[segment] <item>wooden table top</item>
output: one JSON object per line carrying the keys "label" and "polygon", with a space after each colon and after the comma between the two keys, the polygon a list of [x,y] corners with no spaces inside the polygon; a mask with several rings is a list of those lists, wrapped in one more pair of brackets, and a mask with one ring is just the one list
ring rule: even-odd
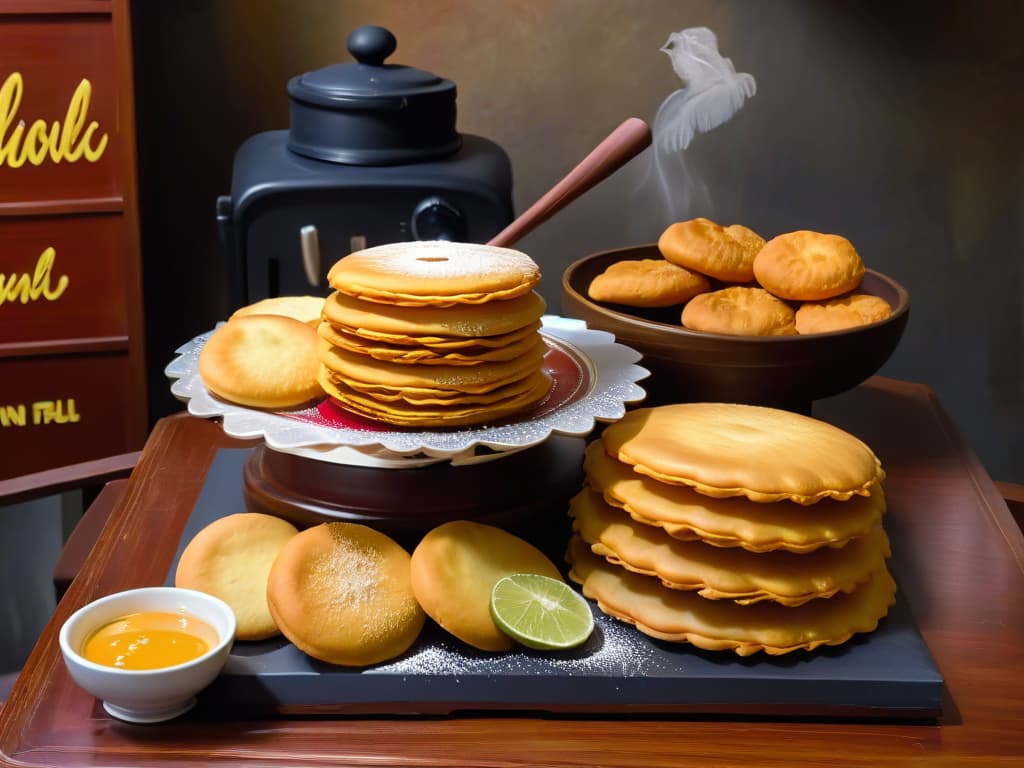
{"label": "wooden table top", "polygon": [[414,718],[348,717],[278,719],[254,722],[179,720],[153,726],[132,726],[112,719],[69,679],[56,639],[62,622],[79,606],[113,591],[162,583],[183,527],[203,485],[206,470],[218,448],[249,445],[226,437],[217,423],[180,414],[158,422],[124,492],[88,562],[49,622],[0,716],[0,766],[282,765],[425,766],[632,766],[955,765],[988,766],[1024,763],[1024,539],[992,482],[928,387],[876,377],[853,391],[815,404],[815,415],[845,428],[870,444],[886,467],[887,529],[902,548],[899,581],[917,625],[946,683],[942,717],[937,723],[780,719],[717,716],[555,717],[491,716]]}

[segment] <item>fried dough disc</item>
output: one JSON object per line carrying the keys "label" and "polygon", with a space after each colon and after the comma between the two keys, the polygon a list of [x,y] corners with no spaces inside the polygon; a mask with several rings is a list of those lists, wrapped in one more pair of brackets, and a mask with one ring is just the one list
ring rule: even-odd
{"label": "fried dough disc", "polygon": [[892,312],[891,306],[882,297],[861,293],[855,293],[821,302],[804,302],[794,314],[797,333],[806,334],[832,332],[874,323],[888,318]]}
{"label": "fried dough disc", "polygon": [[198,532],[186,545],[179,559],[175,575],[175,586],[199,591],[218,597],[230,606],[236,617],[238,641],[262,640],[280,633],[267,605],[267,582],[270,569],[281,549],[298,531],[292,524],[282,519],[262,513],[237,513],[217,519]]}
{"label": "fried dough disc", "polygon": [[470,337],[414,336],[406,334],[392,334],[334,324],[329,324],[333,330],[372,343],[376,343],[415,348],[422,348],[444,353],[454,350],[462,350],[478,348],[487,348],[500,349],[526,339],[533,340],[542,326],[541,321],[535,321],[520,329],[509,333],[492,336]]}
{"label": "fried dough disc", "polygon": [[491,391],[505,385],[522,379],[541,367],[548,346],[540,336],[525,354],[514,360],[493,362],[472,366],[435,366],[405,365],[377,360],[347,351],[321,340],[318,348],[322,365],[339,379],[386,387],[390,389],[421,388],[436,390],[477,394]]}
{"label": "fried dough disc", "polygon": [[266,409],[294,407],[324,396],[317,382],[319,359],[317,351],[318,336],[313,326],[289,317],[274,315],[254,314],[235,318],[218,327],[204,344],[199,356],[198,367],[201,379],[209,391],[225,400],[242,405]]}
{"label": "fried dough disc", "polygon": [[413,404],[400,399],[394,402],[382,401],[354,390],[338,380],[326,368],[322,368],[320,382],[323,389],[347,409],[371,419],[404,427],[434,427],[451,428],[492,423],[496,423],[511,416],[529,411],[541,403],[551,390],[551,377],[541,371],[539,376],[529,376],[531,388],[493,402],[483,403]]}
{"label": "fried dough disc", "polygon": [[673,537],[685,540],[698,539],[718,547],[739,547],[754,552],[783,550],[800,553],[810,552],[823,546],[840,546],[852,539],[866,535],[881,520],[886,508],[885,498],[881,485],[872,486],[868,497],[855,496],[845,501],[824,499],[810,506],[784,501],[769,504],[753,502],[743,497],[717,498],[698,493],[689,487],[667,484],[635,472],[631,467],[608,456],[599,439],[587,446],[584,467],[590,485],[602,494],[612,506],[621,507],[637,522],[662,528]]}
{"label": "fried dough disc", "polygon": [[272,297],[241,307],[232,314],[228,319],[253,314],[270,314],[287,316],[315,327],[320,323],[325,299],[321,296],[290,296]]}
{"label": "fried dough disc", "polygon": [[621,260],[610,265],[590,282],[587,293],[589,298],[595,301],[609,302],[638,307],[666,307],[684,303],[699,294],[710,290],[710,282],[706,276],[663,259]]}
{"label": "fried dough disc", "polygon": [[369,301],[405,306],[424,306],[447,307],[459,304],[474,304],[514,298],[530,291],[540,282],[539,266],[526,254],[513,249],[479,244],[442,241],[412,241],[386,244],[351,253],[334,264],[327,274],[329,284],[342,293]]}
{"label": "fried dough disc", "polygon": [[411,573],[414,592],[426,613],[447,631],[474,647],[489,651],[511,650],[515,642],[494,624],[490,612],[490,597],[494,584],[503,577],[517,573],[534,573],[564,581],[559,569],[538,549],[524,540],[499,528],[471,521],[460,520],[442,524],[427,533],[412,553]]}
{"label": "fried dough disc", "polygon": [[865,495],[885,477],[879,460],[867,445],[852,435],[828,423],[793,412],[758,406],[721,403],[686,403],[634,410],[604,430],[603,440],[607,454],[633,466],[634,470],[665,483],[690,486],[702,494],[718,497],[743,496],[757,502],[772,502],[786,499],[809,505],[826,498],[844,500],[856,495]]}
{"label": "fried dough disc", "polygon": [[751,604],[768,599],[793,608],[813,599],[828,598],[839,592],[850,592],[884,566],[890,550],[888,538],[879,524],[865,536],[851,541],[841,548],[824,547],[808,554],[797,554],[789,552],[755,553],[738,548],[720,548],[698,541],[684,541],[673,538],[663,531],[634,521],[622,510],[608,505],[599,493],[587,488],[571,500],[570,507],[574,529],[595,554],[629,570],[656,577],[669,589],[694,590],[702,597],[710,599],[729,599],[741,604]]}
{"label": "fried dough disc", "polygon": [[593,554],[579,538],[573,536],[567,557],[571,564],[570,579],[580,584],[584,595],[596,601],[604,613],[634,625],[642,632],[660,640],[689,643],[706,650],[731,650],[743,657],[761,651],[773,655],[842,644],[855,634],[873,632],[895,601],[896,585],[887,569],[881,569],[854,591],[792,607],[770,602],[742,605],[729,601],[705,599],[693,592],[665,589],[657,579],[620,568]]}
{"label": "fried dough disc", "polygon": [[730,286],[714,291],[706,292],[694,297],[682,310],[681,324],[691,330],[729,335],[762,336],[795,335],[795,312],[790,306],[760,287],[746,286]]}
{"label": "fried dough disc", "polygon": [[507,343],[504,334],[519,333],[528,327],[536,331],[547,305],[538,293],[532,291],[514,299],[451,308],[394,306],[363,301],[338,292],[332,293],[324,303],[323,318],[330,323],[362,337],[400,344],[404,343],[427,346],[456,344],[463,340],[482,344],[491,339],[501,347]]}
{"label": "fried dough disc", "polygon": [[783,299],[802,301],[817,301],[835,297],[853,290],[859,286],[865,273],[865,266],[851,242],[842,236],[803,230],[780,235],[767,242],[754,258],[753,271],[758,283],[773,294]]}
{"label": "fried dough disc", "polygon": [[321,322],[317,328],[319,336],[330,344],[350,352],[366,355],[377,360],[399,364],[422,365],[475,365],[487,362],[499,362],[517,359],[533,347],[539,338],[538,332],[519,334],[506,345],[474,344],[459,339],[459,345],[450,349],[434,346],[415,346],[368,339],[326,322]]}
{"label": "fried dough disc", "polygon": [[748,283],[754,280],[753,266],[755,257],[766,242],[757,233],[741,225],[722,226],[705,218],[697,218],[687,221],[674,223],[664,230],[658,241],[659,251],[668,261],[729,283]]}
{"label": "fried dough disc", "polygon": [[417,638],[426,618],[413,593],[410,580],[410,555],[391,538],[366,526],[332,521],[309,528],[296,535],[284,546],[271,569],[267,586],[267,597],[270,610],[283,634],[302,651],[314,658],[336,665],[363,666],[385,661],[404,653]]}
{"label": "fried dough disc", "polygon": [[354,392],[368,396],[381,403],[395,403],[400,401],[416,406],[428,406],[432,405],[449,406],[496,403],[536,391],[543,387],[545,391],[550,385],[550,377],[543,371],[537,370],[518,380],[510,382],[487,392],[475,393],[467,393],[450,390],[423,388],[392,388],[369,384],[365,384],[334,375],[329,378],[340,387],[346,387]]}

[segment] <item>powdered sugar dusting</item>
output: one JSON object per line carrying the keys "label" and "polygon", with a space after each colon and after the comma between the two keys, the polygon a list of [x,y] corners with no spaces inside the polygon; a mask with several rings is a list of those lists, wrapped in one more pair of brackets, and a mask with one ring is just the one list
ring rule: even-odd
{"label": "powdered sugar dusting", "polygon": [[478,651],[447,636],[433,638],[400,659],[366,670],[366,674],[400,674],[454,676],[483,675],[636,677],[663,672],[664,668],[650,640],[633,627],[605,615],[595,609],[595,629],[590,639],[580,648],[567,651],[532,651],[522,648],[505,653],[490,653]]}
{"label": "powdered sugar dusting", "polygon": [[369,547],[361,547],[337,538],[333,550],[311,562],[308,587],[329,604],[344,609],[366,603],[373,599],[377,591],[380,574],[381,553]]}
{"label": "powdered sugar dusting", "polygon": [[412,241],[381,245],[351,254],[348,258],[372,265],[380,273],[420,279],[443,279],[492,277],[497,274],[511,277],[539,275],[539,266],[526,254],[517,250],[472,243],[454,243],[446,241]]}

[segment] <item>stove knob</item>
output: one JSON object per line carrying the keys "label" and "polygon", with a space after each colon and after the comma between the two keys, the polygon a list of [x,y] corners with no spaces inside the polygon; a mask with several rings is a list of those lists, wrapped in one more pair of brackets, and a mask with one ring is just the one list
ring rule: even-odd
{"label": "stove knob", "polygon": [[431,196],[419,202],[412,213],[411,220],[411,227],[414,238],[418,240],[442,240],[462,242],[466,239],[466,225],[464,217],[460,210],[440,196]]}

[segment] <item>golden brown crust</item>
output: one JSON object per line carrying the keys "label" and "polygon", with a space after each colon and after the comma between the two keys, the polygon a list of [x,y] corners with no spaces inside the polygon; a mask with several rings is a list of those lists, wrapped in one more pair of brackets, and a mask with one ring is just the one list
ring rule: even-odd
{"label": "golden brown crust", "polygon": [[682,309],[681,324],[691,330],[729,335],[762,336],[792,335],[796,333],[795,314],[790,306],[762,288],[747,286],[732,286],[696,296]]}
{"label": "golden brown crust", "polygon": [[228,319],[254,314],[269,314],[286,316],[314,326],[320,322],[325,299],[321,296],[303,295],[305,296],[286,296],[267,298],[242,307],[234,312]]}
{"label": "golden brown crust", "polygon": [[521,379],[540,369],[548,346],[538,334],[526,353],[513,360],[489,362],[471,366],[410,365],[378,360],[333,346],[325,340],[320,340],[319,353],[323,366],[342,379],[391,389],[424,388],[439,392],[462,393],[485,393]]}
{"label": "golden brown crust", "polygon": [[334,264],[327,274],[329,284],[340,292],[367,301],[404,306],[426,306],[443,307],[511,299],[529,292],[540,282],[540,269],[528,255],[514,249],[478,244],[441,241],[411,241],[385,244],[355,252],[344,257]]}
{"label": "golden brown crust", "polygon": [[812,504],[826,498],[845,500],[855,495],[867,496],[885,476],[879,460],[867,445],[852,435],[824,421],[780,409],[727,403],[691,403],[636,409],[603,430],[602,441],[608,455],[632,466],[635,471],[665,483],[690,486],[702,494],[718,497],[745,496],[753,501],[772,502],[788,499],[801,504]]}
{"label": "golden brown crust", "polygon": [[771,293],[783,299],[801,301],[818,301],[838,296],[856,289],[860,284],[865,272],[864,264],[851,242],[842,236],[803,230],[780,235],[767,242],[754,260],[753,269],[758,283]]}
{"label": "golden brown crust", "polygon": [[765,241],[753,231],[741,225],[725,227],[705,218],[696,218],[686,221],[674,223],[664,230],[658,241],[659,251],[668,261],[726,282],[735,283],[748,283],[754,280],[753,264],[755,257]]}
{"label": "golden brown crust", "polygon": [[217,328],[203,346],[198,363],[200,377],[209,391],[230,402],[257,408],[286,408],[298,406],[324,395],[317,381],[319,362],[317,351],[318,335],[311,325],[289,317],[274,315],[253,314],[232,319]]}
{"label": "golden brown crust", "polygon": [[236,638],[243,641],[264,639],[277,635],[279,631],[267,605],[267,580],[272,565],[281,549],[298,531],[291,523],[273,516],[260,513],[237,513],[216,520],[198,532],[187,544],[180,557],[175,576],[175,586],[200,591],[220,598],[232,608],[237,622]]}
{"label": "golden brown crust", "polygon": [[710,290],[710,282],[705,276],[663,259],[622,260],[610,265],[592,280],[588,288],[588,295],[591,300],[640,307],[665,307],[684,303],[699,294]]}
{"label": "golden brown crust", "polygon": [[266,594],[270,610],[283,634],[304,653],[327,663],[348,666],[363,666],[378,663],[401,655],[414,643],[426,618],[412,591],[410,579],[410,556],[402,547],[385,535],[366,526],[351,523],[331,522],[309,528],[292,538],[281,551],[270,572]]}
{"label": "golden brown crust", "polygon": [[810,506],[782,500],[766,505],[753,503],[743,496],[719,498],[700,493],[685,485],[667,484],[633,471],[632,467],[609,456],[599,439],[587,447],[584,466],[589,485],[601,493],[608,504],[622,509],[639,523],[660,528],[673,537],[684,540],[700,540],[718,547],[739,547],[754,552],[786,551],[806,554],[827,546],[843,546],[852,539],[864,536],[881,521],[886,510],[886,500],[880,484],[873,486],[868,496],[855,495],[846,500],[823,499]]}
{"label": "golden brown crust", "polygon": [[[463,338],[458,345],[452,344],[447,346],[398,343],[366,338],[344,328],[322,321],[317,327],[319,336],[332,345],[347,351],[368,356],[378,360],[400,364],[419,365],[476,365],[481,363],[513,360],[528,352],[536,344],[538,324],[529,332],[492,337],[489,343],[473,344]],[[496,338],[507,339],[505,344],[494,343]]]}
{"label": "golden brown crust", "polygon": [[502,343],[504,334],[521,334],[524,328],[539,328],[539,321],[546,309],[546,303],[538,293],[531,291],[521,296],[505,301],[461,306],[453,308],[395,306],[368,302],[337,292],[328,296],[324,306],[324,319],[332,324],[345,328],[362,337],[398,343],[432,345],[448,345],[462,342],[483,343],[492,338]]}
{"label": "golden brown crust", "polygon": [[451,428],[495,423],[530,410],[544,401],[551,389],[551,377],[542,371],[530,374],[522,380],[484,394],[481,402],[470,399],[448,401],[424,396],[417,402],[415,396],[389,393],[376,396],[355,390],[322,367],[320,381],[324,390],[347,409],[368,418],[402,427]]}
{"label": "golden brown crust", "polygon": [[891,316],[892,310],[889,304],[883,298],[868,294],[854,293],[821,302],[804,302],[796,311],[795,321],[797,333],[803,334],[826,333],[858,327],[881,321]]}
{"label": "golden brown crust", "polygon": [[494,624],[490,614],[490,597],[494,584],[505,576],[517,573],[535,573],[563,580],[558,568],[538,549],[522,539],[499,528],[470,521],[461,520],[443,524],[427,533],[413,552],[411,566],[412,584],[417,598],[427,614],[446,630],[470,645],[488,651],[510,650],[515,643]]}
{"label": "golden brown crust", "polygon": [[668,642],[687,642],[706,650],[730,650],[741,656],[762,652],[775,655],[842,644],[855,634],[874,631],[895,601],[896,585],[887,569],[883,568],[852,592],[810,601],[797,608],[768,602],[742,606],[727,600],[707,600],[692,592],[665,589],[656,579],[619,568],[594,555],[578,537],[572,537],[567,558],[572,566],[569,577],[580,584],[584,595],[596,601],[603,612],[637,627],[641,632]]}
{"label": "golden brown crust", "polygon": [[[841,592],[851,592],[884,565],[890,552],[888,539],[879,524],[865,535],[838,547],[822,547],[806,554],[778,551],[766,554],[739,548],[723,548],[698,540],[686,541],[673,538],[662,529],[636,522],[622,509],[611,506],[593,489],[585,489],[571,500],[570,509],[574,530],[593,552],[628,570],[656,577],[669,589],[693,590],[706,599],[729,599],[745,605],[768,600],[795,607],[814,599],[827,598]],[[820,515],[804,509],[804,517],[813,524],[820,521]]]}

